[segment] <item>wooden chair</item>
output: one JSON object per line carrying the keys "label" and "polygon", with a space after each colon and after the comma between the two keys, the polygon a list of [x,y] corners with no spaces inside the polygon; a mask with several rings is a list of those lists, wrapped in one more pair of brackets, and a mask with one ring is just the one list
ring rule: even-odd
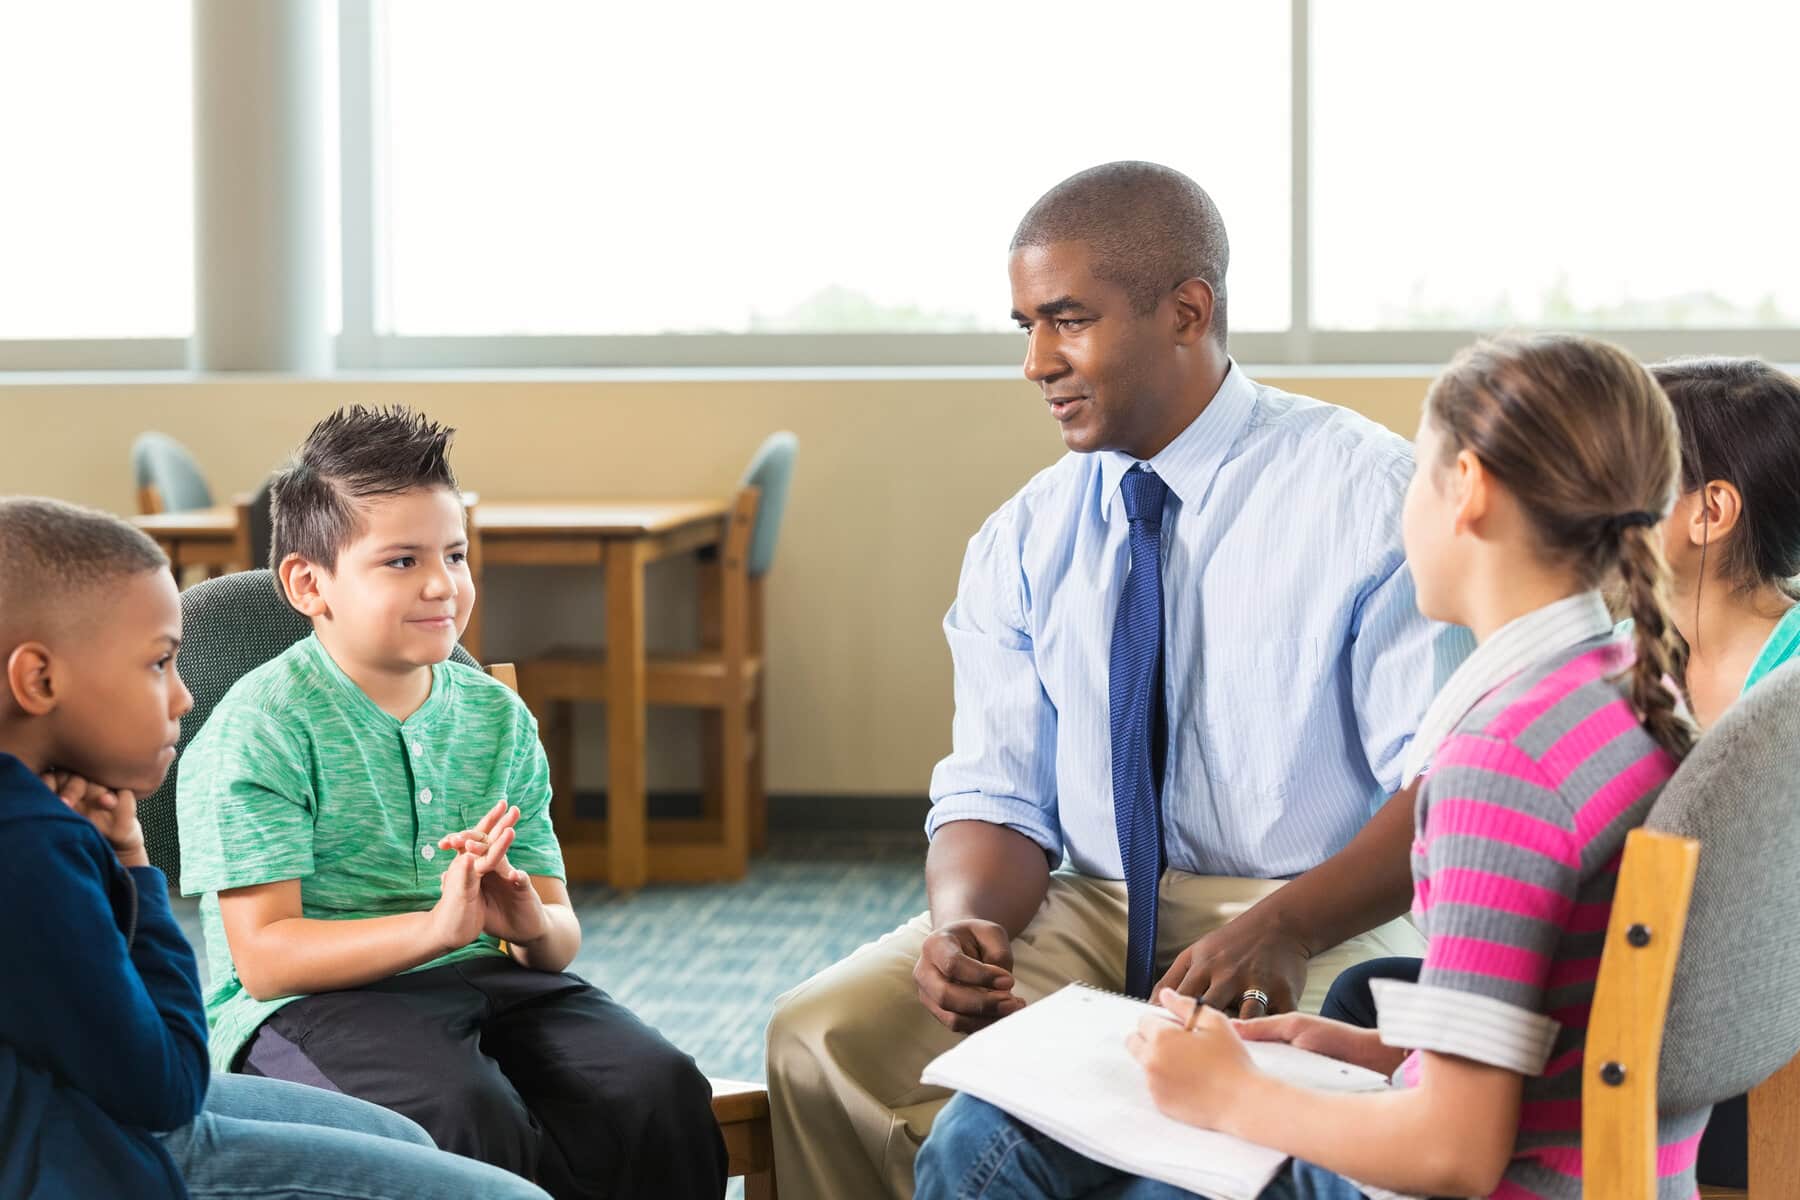
{"label": "wooden chair", "polygon": [[[1646,828],[1629,834],[1602,957],[1584,1056],[1583,1107],[1584,1194],[1595,1200],[1648,1200],[1655,1196],[1658,1118],[1679,1120],[1735,1096],[1749,1093],[1749,1196],[1757,1200],[1800,1200],[1800,961],[1800,889],[1793,885],[1794,864],[1800,861],[1800,662],[1773,673],[1737,703],[1689,756],[1653,807]],[[1705,1196],[1744,1195],[1728,1189],[1707,1188]]]}
{"label": "wooden chair", "polygon": [[[701,830],[718,844],[696,846],[685,860],[664,868],[683,881],[741,878],[747,870],[749,852],[765,847],[767,826],[764,739],[765,620],[762,582],[772,563],[797,447],[793,434],[777,433],[765,441],[753,459],[729,517],[730,526],[718,552],[702,559],[699,583],[699,652],[690,654],[648,656],[644,670],[647,704],[701,709],[704,745]],[[605,701],[610,686],[605,650],[562,647],[520,665],[520,692],[538,719],[551,766],[555,822],[573,828],[575,794],[573,701]],[[650,822],[650,837],[655,840],[660,826],[692,836],[689,822]]]}
{"label": "wooden chair", "polygon": [[712,1079],[713,1111],[728,1150],[728,1176],[745,1178],[745,1200],[777,1200],[777,1191],[767,1090],[763,1085],[730,1080]]}
{"label": "wooden chair", "polygon": [[[745,489],[736,499],[720,553],[700,566],[701,649],[697,654],[646,656],[644,690],[648,705],[702,708],[706,744],[702,820],[722,852],[713,863],[697,862],[681,876],[689,880],[741,878],[747,869],[752,823],[752,776],[760,775],[760,691],[762,672],[761,638],[752,636],[752,588],[744,566],[759,498],[755,489]],[[609,690],[609,662],[604,649],[560,647],[519,665],[521,694],[538,719],[551,769],[554,821],[562,828],[576,827],[573,701],[605,701]],[[663,822],[651,821],[650,836],[655,839]]]}
{"label": "wooden chair", "polygon": [[[170,436],[155,431],[142,433],[134,442],[131,454],[138,509],[142,516],[212,508],[213,494],[196,461],[186,447]],[[260,565],[252,557],[249,549],[253,543],[249,508],[256,498],[246,495],[234,497],[237,520],[232,561],[195,569],[201,578],[214,578],[229,570],[241,570]],[[177,571],[177,586],[185,585],[181,571]],[[266,518],[266,488],[262,496]]]}
{"label": "wooden chair", "polygon": [[151,431],[140,434],[133,444],[131,456],[139,512],[146,515],[209,508],[213,503],[211,490],[192,455],[181,443],[165,434]]}
{"label": "wooden chair", "polygon": [[[175,796],[181,754],[216,705],[239,677],[277,655],[309,632],[310,624],[278,598],[270,571],[261,569],[233,574],[195,586],[182,594],[185,637],[179,667],[195,698],[194,708],[182,720],[176,760],[162,786],[138,806],[150,860],[178,887],[180,865]],[[731,1175],[746,1177],[746,1200],[772,1200],[776,1197],[767,1091],[762,1085],[729,1080],[712,1080],[713,1110],[727,1145]],[[512,664],[496,663],[485,668],[491,676],[517,692],[517,673]],[[473,666],[474,660],[458,645],[452,659]]]}

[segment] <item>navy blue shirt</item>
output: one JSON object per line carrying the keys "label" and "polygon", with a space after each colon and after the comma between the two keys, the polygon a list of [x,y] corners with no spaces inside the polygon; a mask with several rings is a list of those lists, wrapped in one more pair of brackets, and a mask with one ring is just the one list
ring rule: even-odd
{"label": "navy blue shirt", "polygon": [[153,1135],[189,1124],[203,1104],[209,1078],[206,1029],[194,955],[171,914],[165,877],[154,867],[124,869],[94,825],[71,810],[16,758],[0,752],[0,844],[6,847],[6,867],[0,871],[0,973],[0,1197],[185,1197],[187,1192],[171,1158]]}

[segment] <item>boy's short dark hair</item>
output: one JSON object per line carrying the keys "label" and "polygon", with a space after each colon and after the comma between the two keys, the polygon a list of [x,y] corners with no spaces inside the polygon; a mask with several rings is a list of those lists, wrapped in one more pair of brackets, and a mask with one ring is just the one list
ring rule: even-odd
{"label": "boy's short dark hair", "polygon": [[65,612],[87,592],[116,579],[170,566],[167,558],[153,540],[128,522],[108,513],[48,498],[30,497],[0,497],[0,633],[24,636],[27,615],[38,616],[53,609]]}
{"label": "boy's short dark hair", "polygon": [[287,466],[275,475],[270,487],[271,569],[276,569],[289,554],[296,554],[333,572],[340,553],[363,528],[358,501],[436,487],[460,491],[447,457],[455,431],[403,406],[376,408],[355,405],[340,409],[314,426]]}

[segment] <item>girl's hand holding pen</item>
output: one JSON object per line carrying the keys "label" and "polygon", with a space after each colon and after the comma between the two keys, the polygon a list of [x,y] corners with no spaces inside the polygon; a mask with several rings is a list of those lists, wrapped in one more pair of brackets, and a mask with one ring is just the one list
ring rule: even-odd
{"label": "girl's hand holding pen", "polygon": [[1127,1038],[1127,1049],[1144,1068],[1152,1098],[1162,1112],[1178,1120],[1205,1128],[1220,1129],[1246,1086],[1259,1075],[1228,1017],[1191,999],[1164,988],[1158,1000],[1180,1023],[1154,1013],[1142,1017],[1137,1030]]}

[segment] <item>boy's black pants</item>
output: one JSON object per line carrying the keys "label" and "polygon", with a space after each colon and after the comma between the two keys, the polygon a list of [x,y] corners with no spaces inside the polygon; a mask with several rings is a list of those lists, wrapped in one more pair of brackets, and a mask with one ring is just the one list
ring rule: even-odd
{"label": "boy's black pants", "polygon": [[421,1124],[441,1147],[530,1177],[556,1197],[661,1197],[718,1200],[725,1187],[727,1155],[710,1107],[710,1086],[692,1060],[617,1002],[573,975],[533,971],[495,956],[393,977],[365,987],[304,997],[277,1011],[261,1026],[240,1058],[238,1070],[326,1087],[388,1107]]}

